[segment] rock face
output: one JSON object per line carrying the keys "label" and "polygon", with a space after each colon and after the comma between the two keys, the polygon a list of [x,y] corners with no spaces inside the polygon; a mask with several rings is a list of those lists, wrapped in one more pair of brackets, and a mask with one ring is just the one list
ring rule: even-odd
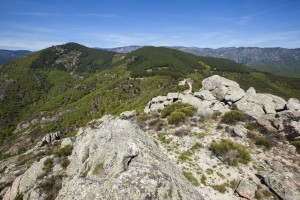
{"label": "rock face", "polygon": [[67,169],[67,178],[63,179],[62,188],[59,193],[57,199],[150,199],[204,199],[197,191],[165,156],[149,138],[145,133],[141,131],[138,127],[125,120],[115,119],[111,117],[104,117],[94,129],[88,127],[80,130],[74,144],[71,162]]}
{"label": "rock face", "polygon": [[14,181],[12,185],[6,192],[4,196],[3,200],[13,200],[18,195],[16,194],[28,192],[30,193],[32,188],[34,188],[35,185],[39,176],[43,173],[43,168],[44,162],[46,159],[46,157],[39,161],[34,163],[30,168],[25,171],[25,173],[17,177]]}
{"label": "rock face", "polygon": [[258,177],[262,179],[267,186],[277,194],[280,198],[280,199],[287,200],[300,200],[300,186],[291,179],[277,172],[271,172],[273,173],[265,174],[258,174]]}

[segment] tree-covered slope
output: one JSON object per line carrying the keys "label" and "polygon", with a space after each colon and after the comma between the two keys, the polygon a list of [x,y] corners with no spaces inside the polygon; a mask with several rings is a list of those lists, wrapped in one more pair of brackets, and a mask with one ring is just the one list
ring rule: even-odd
{"label": "tree-covered slope", "polygon": [[[128,54],[118,54],[102,50],[92,49],[73,43],[51,47],[23,58],[18,59],[7,64],[0,70],[0,141],[7,145],[16,138],[21,138],[25,133],[29,141],[36,141],[46,133],[57,131],[67,134],[72,134],[72,131],[88,122],[105,114],[117,114],[123,111],[135,109],[142,111],[147,104],[154,96],[165,95],[169,92],[179,91],[185,88],[178,87],[178,80],[185,78],[190,78],[194,79],[193,90],[199,90],[203,79],[214,74],[218,74],[236,81],[246,90],[252,85],[261,92],[267,92],[287,98],[292,97],[300,98],[299,79],[291,79],[274,76],[249,69],[242,65],[229,60],[206,57],[200,57],[172,49],[152,47],[144,47]],[[24,146],[31,144],[22,139]],[[133,78],[138,77],[142,79]]]}
{"label": "tree-covered slope", "polygon": [[128,68],[131,72],[132,77],[150,76],[157,75],[164,75],[171,76],[175,78],[184,77],[187,73],[191,73],[195,71],[200,71],[204,69],[202,65],[199,62],[199,57],[194,55],[162,47],[144,47],[134,51],[127,55],[127,58],[132,60],[128,64]]}

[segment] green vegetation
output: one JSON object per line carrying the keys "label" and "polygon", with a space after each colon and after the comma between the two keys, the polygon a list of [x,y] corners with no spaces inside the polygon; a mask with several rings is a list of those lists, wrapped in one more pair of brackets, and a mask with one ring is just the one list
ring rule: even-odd
{"label": "green vegetation", "polygon": [[143,47],[127,55],[127,58],[131,60],[128,65],[132,77],[141,77],[158,75],[163,76],[170,76],[177,79],[182,78],[186,76],[186,74],[194,72],[195,69],[200,71],[204,69],[199,62],[199,57],[194,55],[175,50],[162,47]]}
{"label": "green vegetation", "polygon": [[2,154],[2,151],[0,154],[0,161],[4,160],[10,157],[12,156],[9,154]]}
{"label": "green vegetation", "polygon": [[239,163],[247,164],[251,159],[251,157],[248,151],[244,146],[227,139],[221,139],[221,141],[217,142],[213,141],[211,144],[211,148],[212,150],[217,156],[221,158],[223,162],[228,164],[231,165],[236,165]]}
{"label": "green vegetation", "polygon": [[199,183],[197,179],[193,176],[191,172],[185,171],[183,171],[183,175],[187,178],[188,181],[189,179],[189,183],[190,182],[195,186],[199,186]]}
{"label": "green vegetation", "polygon": [[[105,114],[117,115],[124,111],[136,109],[141,112],[153,96],[165,95],[169,92],[177,92],[181,90],[177,78],[188,77],[193,79],[193,90],[199,90],[203,79],[213,74],[218,74],[238,82],[245,91],[252,85],[259,92],[267,92],[287,98],[292,96],[300,99],[300,79],[287,78],[266,74],[248,69],[241,65],[225,59],[219,59],[197,56],[166,48],[145,47],[124,56],[110,52],[88,48],[74,43],[49,48],[29,55],[6,64],[0,69],[0,92],[5,98],[0,98],[0,142],[7,143],[18,137],[26,130],[30,132],[32,136],[57,131],[68,133],[66,137],[75,135],[73,131],[95,118],[99,118]],[[38,123],[30,126],[12,135],[18,124],[27,123],[33,120],[43,118],[56,120],[45,121],[42,125]],[[194,107],[182,109],[177,108],[167,112],[164,117],[168,117],[174,110],[184,113],[186,117],[195,114]],[[137,121],[142,124],[147,120],[147,116],[137,116]],[[180,114],[173,118],[175,122],[182,120],[178,116],[184,116]],[[140,77],[144,79],[130,79],[130,77]]]}
{"label": "green vegetation", "polygon": [[100,162],[98,163],[97,163],[93,171],[93,174],[96,175],[102,175],[104,172],[103,164],[104,163]]}
{"label": "green vegetation", "polygon": [[275,144],[275,143],[271,138],[263,137],[256,137],[254,140],[256,145],[258,146],[262,146],[267,149],[270,150]]}
{"label": "green vegetation", "polygon": [[163,118],[167,117],[168,123],[172,124],[176,124],[185,120],[186,118],[186,116],[192,116],[195,114],[196,110],[196,108],[190,105],[179,102],[177,102],[167,106],[161,111],[161,115]]}
{"label": "green vegetation", "polygon": [[201,178],[201,182],[205,187],[206,185],[206,181],[207,179],[205,175],[202,175]]}
{"label": "green vegetation", "polygon": [[62,148],[58,149],[55,153],[56,156],[61,157],[67,156],[71,155],[73,148],[73,146],[71,145],[67,145]]}
{"label": "green vegetation", "polygon": [[296,147],[297,152],[300,153],[300,141],[292,141],[289,143]]}
{"label": "green vegetation", "polygon": [[237,123],[239,121],[243,120],[244,116],[244,115],[241,111],[235,110],[231,110],[233,111],[226,112],[222,118],[221,123],[230,124],[232,125]]}
{"label": "green vegetation", "polygon": [[207,174],[211,175],[211,173],[212,175],[214,171],[210,168],[206,169]]}
{"label": "green vegetation", "polygon": [[[107,68],[111,65],[112,60],[115,53],[108,51],[94,49],[90,48],[74,43],[68,43],[61,46],[55,47],[51,47],[41,51],[39,55],[38,59],[34,60],[30,66],[32,68],[47,68],[51,67],[59,70],[66,71],[87,72],[93,72]],[[63,53],[68,55],[77,56],[77,60],[76,67],[72,66],[73,58],[67,59],[66,58],[66,62],[57,62],[61,53],[60,54],[59,48],[63,48],[64,52]]]}
{"label": "green vegetation", "polygon": [[211,185],[211,187],[215,190],[219,191],[221,193],[225,193],[226,191],[227,184],[225,182],[224,184],[216,185]]}
{"label": "green vegetation", "polygon": [[188,160],[190,160],[190,158],[195,152],[196,151],[203,147],[203,145],[201,143],[197,142],[189,149],[190,150],[185,151],[179,155],[179,160],[183,161],[184,162]]}
{"label": "green vegetation", "polygon": [[166,106],[161,112],[161,116],[164,118],[169,116],[174,112],[176,111],[184,113],[187,116],[193,116],[195,114],[196,110],[196,108],[188,104],[186,104],[179,102],[177,102]]}
{"label": "green vegetation", "polygon": [[179,111],[175,111],[173,112],[167,117],[168,123],[173,124],[178,124],[180,122],[184,121],[186,117],[185,113]]}
{"label": "green vegetation", "polygon": [[52,171],[53,167],[53,159],[49,157],[44,161],[43,172],[42,174],[38,176],[38,179],[40,179],[47,175]]}
{"label": "green vegetation", "polygon": [[52,158],[48,158],[44,161],[44,165],[43,169],[46,174],[47,174],[52,171],[53,165],[53,159]]}
{"label": "green vegetation", "polygon": [[179,160],[183,161],[184,162],[190,159],[190,158],[193,154],[193,152],[188,150],[189,151],[186,151],[180,154],[179,156]]}
{"label": "green vegetation", "polygon": [[222,113],[219,111],[214,111],[211,117],[213,118],[211,119],[217,120],[220,115],[221,117]]}

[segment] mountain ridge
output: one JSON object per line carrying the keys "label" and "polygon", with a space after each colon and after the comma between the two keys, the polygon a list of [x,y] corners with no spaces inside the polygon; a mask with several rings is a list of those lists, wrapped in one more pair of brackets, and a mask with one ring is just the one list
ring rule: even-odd
{"label": "mountain ridge", "polygon": [[12,60],[28,55],[34,52],[27,50],[10,50],[0,49],[0,64],[4,64]]}
{"label": "mountain ridge", "polygon": [[[255,47],[231,47],[209,48],[190,47],[178,46],[164,46],[166,47],[175,49],[189,53],[202,56],[208,56],[224,58],[232,60],[239,63],[244,64],[253,69],[257,70],[271,73],[277,75],[282,75],[292,77],[300,77],[300,48],[293,48],[293,49],[278,47],[269,47],[265,48]],[[113,51],[121,53],[128,53],[137,49],[142,48],[142,46],[124,46],[126,47],[107,48],[107,50]]]}

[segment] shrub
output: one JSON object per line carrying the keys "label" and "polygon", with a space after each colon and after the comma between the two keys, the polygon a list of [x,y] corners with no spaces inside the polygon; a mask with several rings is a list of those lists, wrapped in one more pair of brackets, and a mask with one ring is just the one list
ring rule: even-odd
{"label": "shrub", "polygon": [[255,139],[255,144],[258,146],[262,146],[269,150],[270,149],[275,145],[275,142],[273,141],[269,138],[269,139],[265,137],[258,137],[256,138]]}
{"label": "shrub", "polygon": [[64,169],[67,168],[67,167],[70,163],[69,159],[67,157],[63,157],[61,163],[61,164]]}
{"label": "shrub", "polygon": [[168,115],[167,121],[168,119],[168,123],[172,124],[176,124],[184,120],[186,117],[185,113],[181,112],[175,111],[171,113],[169,117]]}
{"label": "shrub", "polygon": [[210,168],[209,167],[206,171],[208,175],[209,173],[209,175],[213,174],[214,171]]}
{"label": "shrub", "polygon": [[67,156],[71,155],[73,149],[72,145],[68,145],[64,146],[63,148],[61,148],[55,152],[55,155],[59,157]]}
{"label": "shrub", "polygon": [[204,175],[202,175],[201,179],[201,183],[204,185],[206,185],[206,176]]}
{"label": "shrub", "polygon": [[189,179],[189,183],[190,182],[195,186],[199,186],[199,183],[197,179],[193,176],[191,172],[183,171],[183,175],[187,178],[188,181]]}
{"label": "shrub", "polygon": [[225,184],[216,185],[212,185],[211,187],[216,190],[220,192],[221,193],[225,193],[226,189],[226,184],[224,183]]}
{"label": "shrub", "polygon": [[189,151],[186,151],[180,154],[179,157],[180,160],[183,161],[189,160],[190,158],[193,154],[193,152],[188,150]]}
{"label": "shrub", "polygon": [[163,132],[159,132],[158,134],[158,138],[161,142],[162,141],[165,139],[165,134]]}
{"label": "shrub", "polygon": [[196,113],[197,109],[195,107],[191,106],[187,106],[187,107],[179,109],[178,110],[178,111],[185,113],[185,115],[190,117],[194,115]]}
{"label": "shrub", "polygon": [[230,165],[237,165],[237,163],[241,163],[246,164],[251,160],[251,157],[249,153],[246,148],[246,147],[237,143],[232,142],[231,140],[223,139],[219,142],[212,142],[211,144],[211,148],[214,153],[218,156],[219,156],[222,161]]}
{"label": "shrub", "polygon": [[226,112],[223,117],[221,121],[222,123],[234,125],[235,124],[239,121],[243,120],[244,116],[244,115],[241,111],[235,110],[231,110],[233,111]]}
{"label": "shrub", "polygon": [[161,112],[161,116],[164,118],[169,116],[170,114],[176,110],[183,108],[187,106],[189,106],[189,105],[181,103],[182,102],[177,102],[166,106]]}
{"label": "shrub", "polygon": [[300,141],[291,141],[293,142],[289,142],[294,146],[295,146],[298,153],[300,153]]}
{"label": "shrub", "polygon": [[47,174],[52,171],[53,165],[53,159],[52,158],[48,158],[44,161],[44,165],[43,170],[45,173],[46,174]]}
{"label": "shrub", "polygon": [[201,144],[202,143],[196,142],[190,150],[193,151],[197,150],[203,147],[203,145]]}
{"label": "shrub", "polygon": [[214,111],[211,117],[213,117],[211,118],[215,120],[220,116],[221,116],[222,113],[219,111]]}
{"label": "shrub", "polygon": [[253,123],[248,123],[245,125],[245,129],[246,128],[251,131],[257,131],[261,133],[268,133],[268,130],[264,127],[258,123],[256,122],[251,122]]}

